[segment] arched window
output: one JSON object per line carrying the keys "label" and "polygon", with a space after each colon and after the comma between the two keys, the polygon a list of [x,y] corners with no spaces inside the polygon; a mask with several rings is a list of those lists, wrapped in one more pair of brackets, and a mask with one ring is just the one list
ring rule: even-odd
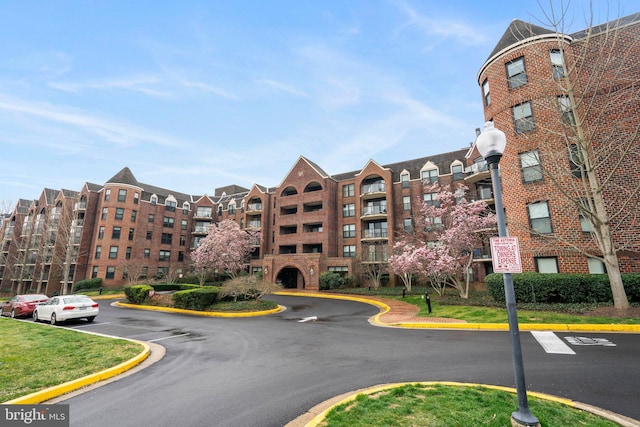
{"label": "arched window", "polygon": [[282,191],[281,196],[289,196],[298,194],[298,193],[295,187],[291,186],[290,186],[288,187],[287,187]]}

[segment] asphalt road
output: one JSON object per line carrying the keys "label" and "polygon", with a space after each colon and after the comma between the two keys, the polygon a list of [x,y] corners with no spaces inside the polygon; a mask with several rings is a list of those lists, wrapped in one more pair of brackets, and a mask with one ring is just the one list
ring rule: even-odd
{"label": "asphalt road", "polygon": [[[376,327],[366,321],[379,311],[376,307],[356,302],[301,297],[272,296],[268,297],[289,308],[282,313],[255,318],[213,318],[111,307],[109,301],[100,301],[100,314],[93,324],[74,322],[66,327],[155,342],[167,348],[162,360],[137,373],[62,401],[70,405],[71,425],[76,427],[151,426],[283,426],[320,402],[346,392],[385,383],[409,381],[455,381],[514,386],[509,332],[416,330]],[[521,332],[527,391],[538,391],[594,405],[640,421],[640,367],[638,363],[640,336],[631,334],[558,334],[577,354],[548,354],[530,332]]]}

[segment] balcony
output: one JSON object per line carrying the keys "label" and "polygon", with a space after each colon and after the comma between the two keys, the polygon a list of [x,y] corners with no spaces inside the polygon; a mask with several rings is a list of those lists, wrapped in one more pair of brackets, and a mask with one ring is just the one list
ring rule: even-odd
{"label": "balcony", "polygon": [[480,248],[474,248],[473,251],[473,261],[487,262],[491,262],[492,260],[491,255],[491,251],[490,247],[484,247]]}
{"label": "balcony", "polygon": [[361,188],[361,193],[360,195],[362,199],[366,199],[380,197],[380,195],[386,194],[386,184],[383,182],[376,182],[368,184],[363,184]]}
{"label": "balcony", "polygon": [[362,239],[387,239],[388,237],[388,229],[366,229],[362,230]]}
{"label": "balcony", "polygon": [[86,201],[82,202],[75,203],[74,208],[75,211],[86,210],[87,205]]}
{"label": "balcony", "polygon": [[474,164],[465,168],[465,182],[470,183],[474,183],[484,179],[490,178],[490,173],[488,167],[487,161],[481,161]]}
{"label": "balcony", "polygon": [[387,218],[387,210],[386,206],[366,206],[362,208],[361,213],[361,218],[373,219],[382,218]]}
{"label": "balcony", "polygon": [[261,227],[261,221],[259,220],[255,221],[248,221],[245,228],[250,229],[260,229]]}
{"label": "balcony", "polygon": [[262,208],[262,203],[249,203],[246,208],[246,212],[248,213],[253,212],[262,212],[263,206]]}
{"label": "balcony", "polygon": [[210,227],[209,225],[205,226],[196,226],[193,231],[193,234],[208,234],[208,231]]}

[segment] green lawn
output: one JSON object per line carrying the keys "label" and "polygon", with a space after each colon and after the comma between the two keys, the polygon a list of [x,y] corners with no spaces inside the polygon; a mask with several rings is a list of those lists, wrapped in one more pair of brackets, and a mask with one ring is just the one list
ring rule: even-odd
{"label": "green lawn", "polygon": [[101,371],[115,366],[140,354],[145,348],[141,345],[130,341],[93,335],[37,323],[0,318],[0,336],[4,342],[0,356],[0,402],[4,402],[56,385]]}
{"label": "green lawn", "polygon": [[[427,427],[488,426],[502,427],[511,425],[510,420],[511,415],[517,408],[517,396],[510,392],[483,387],[456,386],[437,384],[418,384],[401,386],[385,390],[380,390],[372,394],[360,394],[354,400],[340,404],[329,412],[320,426],[333,427],[380,427],[393,426],[404,427],[423,426]],[[529,407],[532,414],[539,420],[542,427],[563,426],[575,426],[594,427],[617,426],[618,424],[587,412],[576,409],[559,402],[545,400],[529,396]]]}
{"label": "green lawn", "polygon": [[[438,297],[430,296],[432,313],[428,313],[428,307],[425,300],[424,295],[408,295],[404,298],[397,296],[388,296],[391,298],[403,301],[418,306],[420,310],[417,316],[422,317],[440,317],[453,318],[473,323],[508,323],[506,308],[466,305],[452,305],[441,302]],[[558,311],[542,310],[527,310],[518,308],[518,323],[544,323],[567,324],[640,324],[640,318],[619,318],[599,317],[582,314],[563,313]]]}

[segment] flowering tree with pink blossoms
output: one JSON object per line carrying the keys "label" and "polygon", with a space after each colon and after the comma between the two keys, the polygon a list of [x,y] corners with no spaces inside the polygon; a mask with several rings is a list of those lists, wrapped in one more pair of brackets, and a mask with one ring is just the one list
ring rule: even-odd
{"label": "flowering tree with pink blossoms", "polygon": [[191,253],[191,258],[196,268],[201,271],[217,271],[221,273],[225,272],[235,278],[239,272],[243,269],[250,254],[252,252],[255,239],[252,235],[241,229],[237,223],[231,220],[223,220],[217,225],[211,226],[206,237],[200,240],[200,243],[197,249]]}
{"label": "flowering tree with pink blossoms", "polygon": [[394,255],[389,259],[390,269],[401,277],[406,287],[413,274],[425,277],[438,294],[442,294],[445,286],[453,286],[462,298],[468,298],[469,284],[469,276],[468,271],[473,261],[473,249],[481,244],[487,234],[495,235],[496,218],[483,201],[469,202],[466,198],[467,187],[458,186],[453,193],[449,187],[441,188],[436,184],[425,188],[425,193],[436,193],[435,200],[428,203],[419,199],[419,211],[414,217],[414,231],[402,237],[394,246],[393,251]]}

